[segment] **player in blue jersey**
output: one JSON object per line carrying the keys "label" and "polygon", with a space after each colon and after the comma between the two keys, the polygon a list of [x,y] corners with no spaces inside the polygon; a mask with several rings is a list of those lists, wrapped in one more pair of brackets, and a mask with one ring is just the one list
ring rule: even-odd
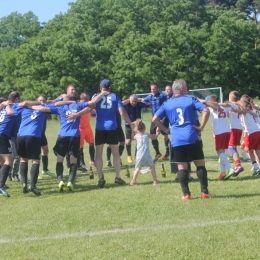
{"label": "player in blue jersey", "polygon": [[[117,120],[116,122],[116,111],[118,110],[121,116],[132,126],[130,120],[128,116],[123,108],[122,101],[114,94],[109,92],[111,91],[111,83],[108,79],[103,79],[100,84],[100,93],[109,93],[104,95],[100,101],[96,105],[96,129],[95,136],[96,154],[95,163],[99,177],[98,186],[99,188],[103,188],[106,182],[104,178],[102,170],[103,168],[103,162],[102,157],[103,151],[103,147],[105,143],[109,144],[110,146],[113,157],[116,176],[115,183],[121,184],[125,184],[125,181],[121,179],[120,174],[120,159],[118,145]],[[68,118],[75,118],[79,115],[74,114],[73,117]]]}
{"label": "player in blue jersey", "polygon": [[6,191],[5,184],[9,174],[11,168],[13,164],[13,158],[11,146],[9,140],[11,136],[12,130],[15,123],[15,117],[14,117],[10,115],[8,110],[10,107],[10,103],[15,103],[20,102],[20,97],[19,93],[15,91],[16,92],[11,92],[8,97],[8,101],[1,102],[4,107],[0,110],[0,154],[4,161],[4,163],[1,168],[0,173],[0,194],[7,196],[5,197],[10,197],[9,193]]}
{"label": "player in blue jersey", "polygon": [[[124,108],[129,117],[131,121],[132,122],[136,121],[139,117],[140,120],[141,116],[141,112],[143,108],[149,107],[150,106],[142,102],[138,102],[138,97],[136,94],[132,94],[129,99],[124,100],[123,102]],[[132,155],[131,152],[132,132],[130,125],[125,120],[125,127],[126,143],[127,159],[128,163],[133,163]]]}
{"label": "player in blue jersey", "polygon": [[[23,193],[33,192],[37,196],[41,195],[41,193],[36,186],[39,173],[40,158],[41,146],[41,135],[46,117],[46,114],[36,111],[29,107],[30,106],[40,104],[36,101],[25,101],[18,104],[18,103],[11,106],[8,113],[16,116],[21,113],[21,124],[18,132],[17,139],[17,153],[20,157],[20,175],[22,183],[22,189]],[[27,189],[28,167],[28,160],[32,160],[32,166],[30,172],[31,177],[30,180],[30,185]]]}
{"label": "player in blue jersey", "polygon": [[63,101],[55,103],[55,105],[33,106],[33,109],[43,112],[49,112],[53,114],[58,114],[60,117],[60,128],[58,134],[58,138],[55,145],[53,149],[55,154],[57,155],[56,171],[58,182],[59,191],[62,192],[65,185],[63,181],[63,160],[68,152],[70,156],[70,172],[67,187],[70,191],[74,191],[74,183],[76,175],[77,165],[77,158],[80,146],[80,133],[79,128],[80,118],[76,118],[75,120],[68,120],[67,117],[71,112],[77,112],[85,108],[95,104],[98,100],[102,98],[104,94],[94,100],[87,102],[75,103],[73,96],[64,96]]}
{"label": "player in blue jersey", "polygon": [[[188,177],[189,177],[187,157],[189,161],[193,161],[197,168],[197,175],[199,179],[201,187],[201,196],[203,199],[213,197],[208,191],[207,169],[206,171],[203,151],[198,139],[198,132],[200,132],[204,129],[209,117],[209,111],[207,107],[192,96],[187,95],[187,83],[183,80],[175,80],[172,87],[173,88],[174,98],[170,99],[161,106],[155,114],[152,121],[163,131],[171,134],[171,143],[175,161],[178,165],[178,175],[183,194],[183,200],[190,200],[190,193],[188,183]],[[202,113],[201,126],[195,126],[196,120],[193,112],[196,110]],[[165,127],[159,120],[166,116],[170,121],[171,129]]]}
{"label": "player in blue jersey", "polygon": [[[157,83],[153,83],[150,85],[151,93],[151,94],[140,100],[143,102],[149,103],[152,110],[152,115],[154,115],[161,105],[167,100],[167,96],[165,93],[161,92],[160,91]],[[153,161],[157,161],[162,155],[160,152],[159,147],[159,143],[157,139],[156,140],[152,140],[152,144],[155,150],[156,154]],[[168,146],[169,142],[169,139],[167,134],[163,132],[161,132],[163,136],[165,144],[166,150],[165,156],[164,154],[163,159],[164,160],[168,160],[169,154],[169,150]],[[156,127],[152,121],[151,123],[150,130],[150,134],[156,134]]]}
{"label": "player in blue jersey", "polygon": [[[47,123],[47,116],[46,118],[43,129],[41,137],[41,151],[42,169],[42,175],[48,176],[52,174],[51,173],[48,169],[48,155],[49,151],[48,146],[48,142],[45,134]],[[42,104],[46,103],[47,100],[46,96],[42,95],[40,95],[37,100],[38,102]]]}

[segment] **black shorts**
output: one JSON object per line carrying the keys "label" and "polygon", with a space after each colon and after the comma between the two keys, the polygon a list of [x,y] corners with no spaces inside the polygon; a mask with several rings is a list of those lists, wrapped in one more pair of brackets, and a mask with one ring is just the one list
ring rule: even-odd
{"label": "black shorts", "polygon": [[96,128],[95,135],[95,145],[108,144],[109,144],[113,145],[118,144],[118,133],[117,129],[115,130],[97,130]]}
{"label": "black shorts", "polygon": [[47,146],[48,144],[47,139],[45,133],[43,133],[41,137],[41,146]]}
{"label": "black shorts", "polygon": [[132,137],[132,130],[130,126],[129,125],[125,125],[125,131],[126,139],[130,139],[131,141]]}
{"label": "black shorts", "polygon": [[29,160],[40,160],[41,148],[41,139],[33,136],[17,136],[17,153],[21,158],[25,158]]}
{"label": "black shorts", "polygon": [[[150,130],[150,134],[156,134],[156,130],[157,126],[153,123],[151,123]],[[166,132],[161,131],[161,134],[164,135],[169,135],[165,133]]]}
{"label": "black shorts", "polygon": [[193,144],[184,145],[180,146],[172,147],[171,154],[171,161],[174,162],[180,163],[187,162],[191,162],[196,160],[200,160],[204,159],[204,154],[200,143],[198,140]]}
{"label": "black shorts", "polygon": [[79,152],[80,146],[80,137],[65,136],[65,137],[58,136],[56,143],[53,149],[55,155],[59,155],[63,157],[65,157],[67,153],[71,156],[71,155],[77,158]]}
{"label": "black shorts", "polygon": [[117,128],[118,138],[118,142],[121,143],[125,142],[125,136],[123,131],[122,126],[120,126]]}
{"label": "black shorts", "polygon": [[12,150],[11,145],[9,139],[6,135],[0,135],[0,154],[4,155],[5,154],[12,154]]}

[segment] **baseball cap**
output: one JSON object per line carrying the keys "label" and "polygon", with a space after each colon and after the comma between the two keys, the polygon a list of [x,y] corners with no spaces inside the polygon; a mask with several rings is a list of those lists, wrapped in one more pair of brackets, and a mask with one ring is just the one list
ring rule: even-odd
{"label": "baseball cap", "polygon": [[108,88],[112,85],[111,84],[110,80],[106,79],[105,79],[101,81],[100,86],[103,88]]}

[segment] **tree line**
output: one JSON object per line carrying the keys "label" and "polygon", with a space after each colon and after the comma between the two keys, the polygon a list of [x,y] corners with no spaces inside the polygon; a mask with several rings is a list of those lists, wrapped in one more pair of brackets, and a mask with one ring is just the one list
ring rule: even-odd
{"label": "tree line", "polygon": [[21,92],[24,99],[35,99],[40,92],[50,98],[54,98],[64,91],[68,83],[76,86],[78,92],[86,91],[92,94],[97,92],[100,81],[104,78],[109,78],[112,82],[114,91],[123,99],[132,93],[141,93],[148,92],[150,83],[157,82],[161,88],[179,78],[185,79],[191,89],[215,87],[221,86],[225,95],[232,90],[237,90],[242,94],[246,93],[254,97],[259,96],[260,77],[259,28],[257,21],[258,11],[260,0],[255,1],[243,0],[174,0],[79,0],[74,3],[70,3],[70,8],[66,14],[58,14],[47,23],[41,24],[36,16],[30,11],[23,15],[16,12],[0,19],[0,87],[1,95],[6,95],[13,90],[17,90]]}

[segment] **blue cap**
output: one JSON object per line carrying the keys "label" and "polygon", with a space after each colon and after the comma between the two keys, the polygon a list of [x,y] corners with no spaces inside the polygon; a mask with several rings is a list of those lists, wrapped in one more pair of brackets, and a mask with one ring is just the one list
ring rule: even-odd
{"label": "blue cap", "polygon": [[209,101],[210,97],[210,95],[209,95],[207,96],[206,96],[205,100],[208,101]]}
{"label": "blue cap", "polygon": [[106,79],[105,79],[101,81],[100,86],[103,88],[108,88],[112,85],[111,84],[110,80]]}

